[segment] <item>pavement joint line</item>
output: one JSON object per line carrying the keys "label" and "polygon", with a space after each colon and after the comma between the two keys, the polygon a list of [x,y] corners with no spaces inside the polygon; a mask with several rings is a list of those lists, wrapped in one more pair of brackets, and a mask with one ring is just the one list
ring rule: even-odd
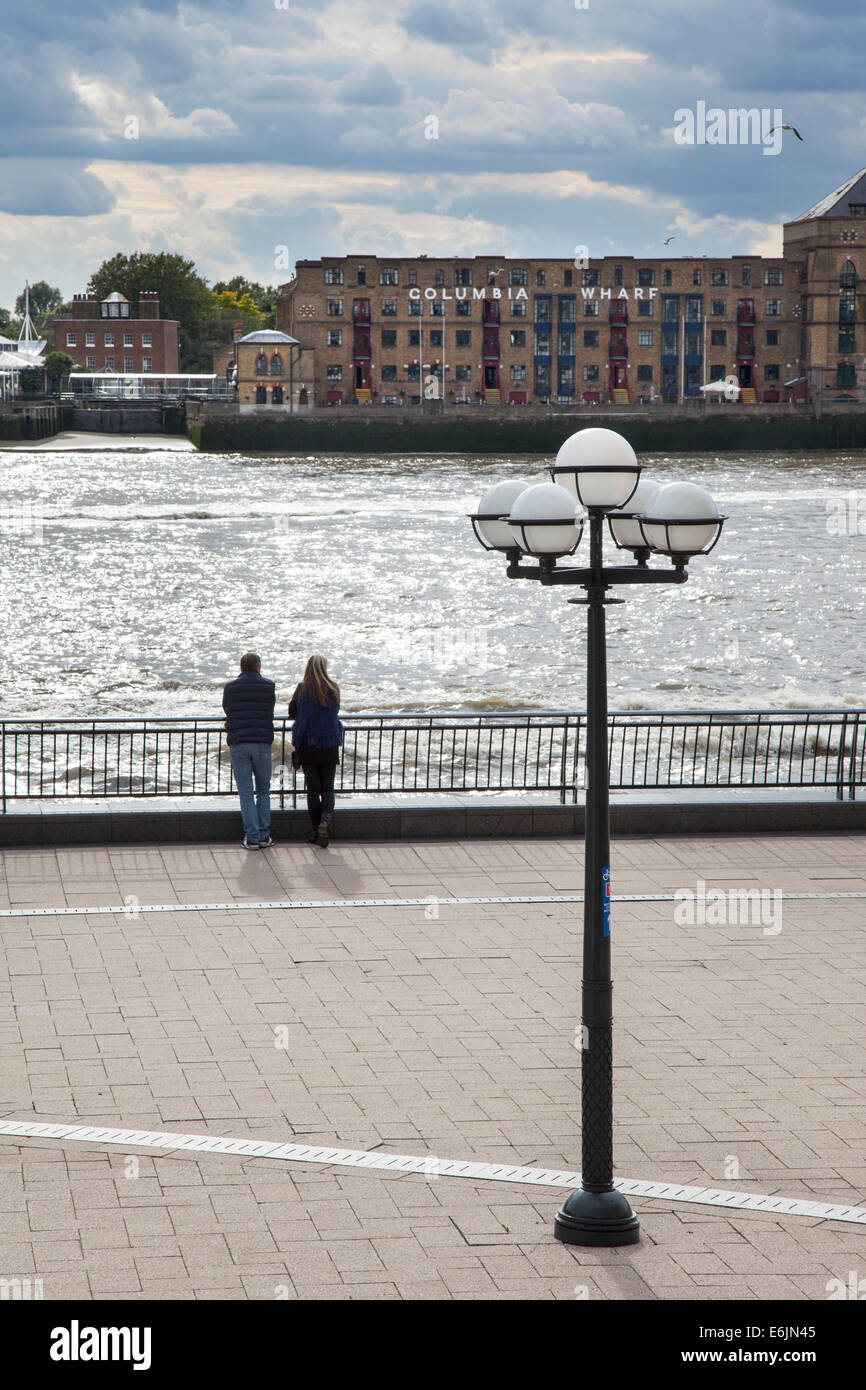
{"label": "pavement joint line", "polygon": [[[578,1172],[441,1159],[434,1155],[414,1156],[202,1135],[35,1122],[1,1120],[0,1134],[11,1139],[37,1139],[105,1145],[112,1144],[253,1158],[271,1158],[346,1167],[415,1173],[429,1177],[456,1177],[571,1189],[581,1185]],[[618,1179],[613,1185],[626,1195],[675,1202],[842,1221],[866,1226],[866,1208],[842,1204],[636,1179]]]}
{"label": "pavement joint line", "polygon": [[[1,908],[0,918],[59,916],[107,916],[122,915],[133,919],[147,913],[161,913],[280,910],[287,911],[344,908],[428,908],[433,900],[439,906],[532,904],[578,904],[584,901],[584,894],[566,895],[440,897],[432,894],[422,898],[381,898],[251,901],[193,903],[102,905],[98,906]],[[790,892],[756,888],[736,890],[736,892],[774,892],[776,900],[851,900],[866,899],[866,891]],[[619,903],[670,902],[679,900],[675,893],[612,895],[612,900]]]}

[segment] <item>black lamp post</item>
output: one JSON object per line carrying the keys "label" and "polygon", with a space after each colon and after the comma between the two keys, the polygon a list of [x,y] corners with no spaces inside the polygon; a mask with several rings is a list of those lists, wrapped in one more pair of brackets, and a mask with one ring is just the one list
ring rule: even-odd
{"label": "black lamp post", "polygon": [[[508,578],[535,579],[546,585],[579,585],[587,596],[569,601],[588,607],[584,926],[581,1039],[582,1077],[582,1149],[581,1188],[571,1193],[557,1215],[553,1232],[564,1243],[593,1246],[619,1246],[638,1242],[640,1225],[624,1194],[615,1188],[613,1178],[612,989],[610,943],[610,850],[605,607],[624,600],[607,595],[613,585],[634,583],[679,584],[687,581],[686,563],[693,555],[710,551],[718,539],[724,519],[705,490],[687,482],[662,486],[640,478],[641,470],[631,446],[617,432],[591,427],[570,436],[558,453],[550,484],[502,483],[487,492],[471,520],[481,545],[506,554]],[[557,560],[576,551],[584,530],[584,508],[589,517],[590,568],[557,568]],[[604,567],[603,537],[606,518],[616,547],[631,551],[636,563],[626,566]],[[669,556],[673,569],[650,568],[647,562],[652,552]],[[532,556],[538,564],[521,563]]]}

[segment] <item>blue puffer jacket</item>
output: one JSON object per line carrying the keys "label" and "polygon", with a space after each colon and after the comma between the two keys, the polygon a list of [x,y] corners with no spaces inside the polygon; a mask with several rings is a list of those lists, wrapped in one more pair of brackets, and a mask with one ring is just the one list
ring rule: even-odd
{"label": "blue puffer jacket", "polygon": [[273,717],[275,702],[275,683],[256,672],[243,672],[236,678],[224,686],[222,706],[227,716],[227,741],[229,745],[239,743],[273,743],[274,736]]}
{"label": "blue puffer jacket", "polygon": [[343,728],[338,716],[340,705],[332,696],[327,707],[321,705],[315,697],[307,697],[298,685],[289,707],[289,713],[294,719],[291,736],[293,746],[299,749],[303,746],[318,748],[328,748],[343,745]]}

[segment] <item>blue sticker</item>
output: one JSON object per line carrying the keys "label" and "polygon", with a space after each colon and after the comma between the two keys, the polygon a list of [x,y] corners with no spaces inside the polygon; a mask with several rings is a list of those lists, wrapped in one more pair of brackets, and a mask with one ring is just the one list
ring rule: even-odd
{"label": "blue sticker", "polygon": [[603,899],[603,936],[608,939],[610,935],[610,869],[605,867],[602,871]]}

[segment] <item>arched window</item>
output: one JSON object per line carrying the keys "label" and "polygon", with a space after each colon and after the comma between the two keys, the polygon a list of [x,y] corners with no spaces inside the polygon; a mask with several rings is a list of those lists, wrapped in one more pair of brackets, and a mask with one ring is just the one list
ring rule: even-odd
{"label": "arched window", "polygon": [[261,385],[256,387],[255,402],[258,405],[262,405],[267,404],[267,388]]}
{"label": "arched window", "polygon": [[272,357],[270,365],[270,372],[272,376],[282,375],[283,371],[283,364],[282,359],[279,353],[275,352]]}
{"label": "arched window", "polygon": [[266,356],[263,352],[258,355],[256,362],[256,367],[255,369],[257,374],[268,374],[268,361]]}
{"label": "arched window", "polygon": [[840,274],[840,288],[845,289],[856,289],[858,279],[856,269],[852,261],[848,258],[843,265]]}
{"label": "arched window", "polygon": [[283,405],[283,386],[274,386],[272,389],[272,404],[277,405]]}

